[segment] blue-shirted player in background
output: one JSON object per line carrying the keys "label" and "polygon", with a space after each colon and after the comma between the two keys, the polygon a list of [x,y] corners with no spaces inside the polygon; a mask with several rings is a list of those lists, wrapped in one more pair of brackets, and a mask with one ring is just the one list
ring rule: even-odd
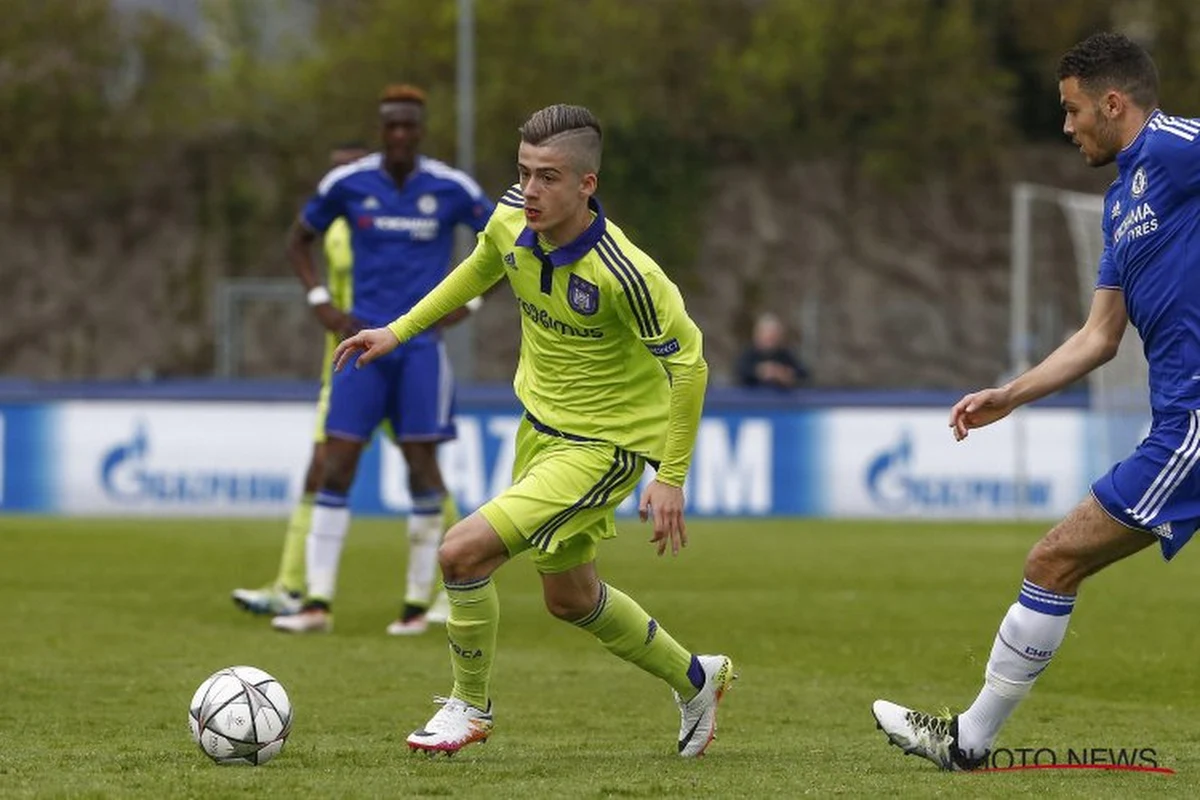
{"label": "blue-shirted player in background", "polygon": [[[469,175],[418,153],[425,120],[425,94],[409,84],[385,88],[380,104],[383,150],[329,172],[289,233],[288,254],[307,289],[309,303],[326,329],[346,334],[360,327],[380,327],[408,310],[445,277],[453,254],[455,226],[463,223],[478,232],[484,228],[494,207]],[[299,633],[330,631],[339,560],[350,521],[348,498],[361,454],[379,423],[388,421],[408,466],[412,508],[408,521],[409,559],[405,607],[387,632],[401,634],[423,632],[436,578],[437,552],[444,529],[443,508],[446,490],[436,457],[437,444],[455,437],[453,376],[439,332],[435,328],[366,368],[339,372],[333,379],[326,428],[325,469],[315,501],[306,548],[307,596],[299,614],[277,616],[272,623],[277,630]],[[331,305],[328,290],[319,283],[310,248],[319,235],[342,216],[350,223],[353,255],[352,309],[348,315]],[[442,321],[443,325],[459,320],[469,311],[460,308]]]}
{"label": "blue-shirted player in background", "polygon": [[1065,130],[1091,167],[1117,163],[1117,177],[1105,195],[1103,222],[1105,244],[1091,308],[1084,327],[1038,365],[1005,386],[968,394],[953,407],[949,421],[956,439],[1008,415],[1012,410],[1062,388],[1114,357],[1129,320],[1140,333],[1148,363],[1153,422],[1150,433],[1134,452],[1093,484],[1091,494],[1031,549],[1018,597],[1001,622],[986,668],[984,685],[974,703],[959,715],[930,716],[880,699],[873,706],[874,716],[892,743],[950,770],[982,767],[1000,729],[1062,644],[1081,581],[1107,566],[1157,543],[1168,560],[1190,540],[1200,520],[1200,319],[1200,120],[1168,116],[1158,109],[1158,73],[1148,53],[1124,36],[1103,32],[1076,45],[1063,56],[1057,69]]}

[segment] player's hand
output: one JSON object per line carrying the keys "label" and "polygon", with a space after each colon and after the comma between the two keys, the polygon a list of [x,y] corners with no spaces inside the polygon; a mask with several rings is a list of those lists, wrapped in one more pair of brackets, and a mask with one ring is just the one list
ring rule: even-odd
{"label": "player's hand", "polygon": [[363,330],[342,341],[335,350],[333,355],[335,371],[340,371],[356,354],[360,354],[355,366],[360,367],[394,350],[399,344],[397,337],[390,329],[385,327]]}
{"label": "player's hand", "polygon": [[683,489],[653,480],[643,492],[639,505],[639,516],[644,521],[653,515],[653,536],[651,542],[657,543],[657,554],[662,557],[669,543],[673,555],[677,555],[681,547],[687,547],[687,538],[683,515],[684,503]]}
{"label": "player's hand", "polygon": [[341,336],[349,336],[358,332],[362,326],[357,320],[328,303],[323,303],[312,308],[318,320],[326,330]]}
{"label": "player's hand", "polygon": [[956,441],[961,441],[966,438],[970,430],[988,425],[1005,417],[1014,409],[1008,391],[1003,388],[992,388],[968,394],[956,403],[951,410],[949,423]]}

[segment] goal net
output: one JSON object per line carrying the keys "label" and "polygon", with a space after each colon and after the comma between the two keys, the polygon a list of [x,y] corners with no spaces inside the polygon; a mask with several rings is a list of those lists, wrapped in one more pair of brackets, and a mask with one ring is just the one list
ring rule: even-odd
{"label": "goal net", "polygon": [[215,332],[215,376],[223,378],[278,378],[317,377],[322,343],[321,332],[305,302],[302,287],[293,279],[230,278],[218,283],[214,300]]}
{"label": "goal net", "polygon": [[[300,284],[292,278],[227,278],[218,283],[214,298],[214,375],[221,378],[314,379],[320,375],[323,332],[313,317]],[[472,379],[475,360],[473,322],[469,317],[442,334],[458,381],[468,382]]]}
{"label": "goal net", "polygon": [[[1017,184],[1013,191],[1011,362],[1014,373],[1022,371],[1052,351],[1062,340],[1081,325],[1091,304],[1103,242],[1102,230],[1103,197],[1034,184]],[[1114,359],[1088,376],[1089,431],[1088,473],[1093,476],[1101,474],[1112,463],[1126,456],[1147,433],[1151,416],[1148,392],[1148,370],[1138,334],[1130,325]],[[1074,261],[1074,271],[1060,266]]]}

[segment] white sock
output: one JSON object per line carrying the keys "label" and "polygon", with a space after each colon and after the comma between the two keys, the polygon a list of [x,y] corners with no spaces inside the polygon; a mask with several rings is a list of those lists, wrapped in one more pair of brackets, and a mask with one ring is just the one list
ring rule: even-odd
{"label": "white sock", "polygon": [[442,539],[443,529],[443,516],[440,510],[436,513],[411,513],[408,518],[408,528],[407,532],[409,547],[405,603],[427,607],[431,604],[434,587],[437,579],[438,551]]}
{"label": "white sock", "polygon": [[318,493],[313,510],[311,528],[307,539],[306,554],[306,564],[308,588],[307,594],[309,598],[331,603],[334,598],[340,557],[350,522],[350,511],[346,504],[346,496],[323,491]]}
{"label": "white sock", "polygon": [[1064,639],[1076,596],[1056,594],[1025,580],[1017,600],[1008,610],[999,628],[985,671],[985,683],[973,704],[958,717],[958,746],[970,756],[978,757],[991,748],[1000,729],[1019,703],[1029,693],[1036,679],[1047,666]]}

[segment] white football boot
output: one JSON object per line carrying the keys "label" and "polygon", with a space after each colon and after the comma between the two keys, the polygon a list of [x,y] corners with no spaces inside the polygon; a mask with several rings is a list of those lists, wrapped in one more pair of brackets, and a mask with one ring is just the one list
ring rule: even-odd
{"label": "white football boot", "polygon": [[681,722],[678,743],[678,754],[683,757],[696,757],[702,755],[715,736],[717,727],[717,708],[725,692],[736,678],[731,660],[723,655],[702,655],[697,657],[705,675],[705,684],[691,700],[683,701],[678,692],[673,693],[681,713]]}
{"label": "white football boot", "polygon": [[258,615],[288,615],[298,613],[302,606],[302,598],[297,594],[291,594],[278,585],[272,585],[257,589],[237,588],[231,594],[231,598],[235,604],[247,612]]}
{"label": "white football boot", "polygon": [[386,633],[391,636],[414,636],[424,634],[428,628],[428,613],[423,613],[406,620],[398,618],[390,623],[386,629]]}
{"label": "white football boot", "polygon": [[321,607],[313,608],[302,608],[296,614],[275,616],[272,620],[272,626],[275,630],[287,633],[303,634],[316,633],[331,633],[333,628],[333,613]]}
{"label": "white football boot", "polygon": [[452,755],[466,745],[476,742],[485,742],[492,732],[493,720],[490,700],[486,710],[482,710],[458,698],[435,697],[434,702],[442,706],[432,718],[420,729],[409,735],[406,741],[412,751],[423,751],[432,754],[442,752]]}
{"label": "white football boot", "polygon": [[878,728],[886,734],[890,743],[900,748],[907,754],[919,755],[931,761],[941,769],[951,771],[969,771],[986,765],[988,753],[977,756],[965,752],[958,747],[958,717],[945,712],[937,716],[913,710],[885,700],[876,700],[871,707]]}

